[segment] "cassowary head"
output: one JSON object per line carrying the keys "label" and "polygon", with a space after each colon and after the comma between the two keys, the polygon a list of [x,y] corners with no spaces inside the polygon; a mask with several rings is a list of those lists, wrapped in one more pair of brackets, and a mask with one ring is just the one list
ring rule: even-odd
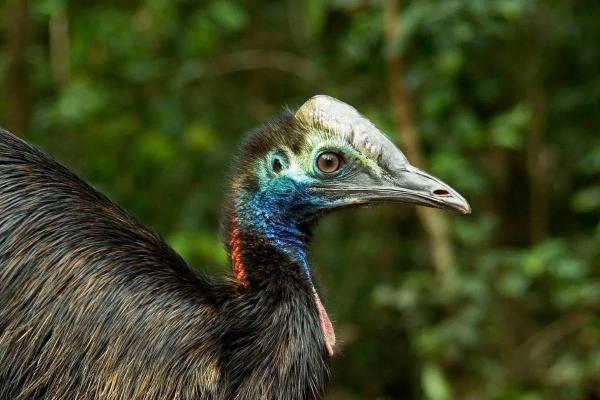
{"label": "cassowary head", "polygon": [[233,181],[232,207],[238,223],[266,229],[264,233],[269,234],[268,225],[299,227],[326,212],[349,206],[382,202],[411,203],[469,213],[470,207],[466,200],[447,184],[411,165],[400,150],[366,118],[351,106],[329,96],[319,95],[310,99],[299,108],[295,114],[287,113],[280,119],[252,133],[242,147]]}
{"label": "cassowary head", "polygon": [[400,150],[368,120],[352,107],[331,97],[320,95],[310,99],[294,113],[286,113],[277,121],[267,125],[250,134],[244,144],[234,169],[229,201],[229,249],[234,277],[246,286],[255,287],[275,282],[278,287],[284,282],[301,282],[314,298],[327,351],[332,356],[335,343],[333,327],[314,287],[307,259],[307,247],[311,225],[323,214],[336,209],[363,204],[386,202],[412,203],[470,213],[470,207],[466,200],[449,186],[438,179],[412,166]]}

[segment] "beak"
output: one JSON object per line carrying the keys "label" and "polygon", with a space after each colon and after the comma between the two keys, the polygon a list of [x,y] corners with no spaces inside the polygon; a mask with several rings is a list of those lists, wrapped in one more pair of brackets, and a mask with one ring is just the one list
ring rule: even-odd
{"label": "beak", "polygon": [[344,184],[337,184],[320,187],[338,206],[344,206],[384,202],[408,203],[430,207],[457,211],[464,214],[471,214],[471,207],[464,197],[451,187],[437,178],[407,163],[401,168],[395,169],[384,178],[376,180],[364,180],[359,184],[351,182]]}
{"label": "beak", "polygon": [[404,168],[396,171],[393,176],[387,179],[392,185],[379,187],[376,186],[371,188],[371,194],[367,196],[369,201],[381,201],[410,203],[425,206],[456,211],[466,214],[471,214],[471,207],[464,197],[451,187],[439,179],[407,163]]}
{"label": "beak", "polygon": [[333,180],[321,180],[312,186],[326,199],[330,209],[347,206],[377,202],[401,202],[452,210],[467,214],[472,212],[468,202],[458,193],[447,184],[409,164],[403,153],[380,131],[367,119],[351,106],[329,96],[317,95],[310,99],[299,108],[294,116],[302,123],[320,130],[332,132],[344,139],[362,154],[376,161],[381,171],[370,168],[355,167],[353,173]]}

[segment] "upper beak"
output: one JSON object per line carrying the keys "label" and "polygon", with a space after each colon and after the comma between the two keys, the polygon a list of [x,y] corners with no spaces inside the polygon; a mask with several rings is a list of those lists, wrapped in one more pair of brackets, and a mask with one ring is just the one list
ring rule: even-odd
{"label": "upper beak", "polygon": [[391,202],[410,203],[425,206],[456,211],[466,214],[471,213],[471,207],[464,197],[451,187],[437,178],[407,163],[400,168],[395,169],[388,175],[381,179],[358,183],[328,185],[320,188],[331,196],[340,200],[342,205],[347,205],[380,202]]}
{"label": "upper beak", "polygon": [[392,185],[378,188],[373,188],[373,200],[413,203],[414,204],[457,211],[467,215],[471,212],[471,208],[466,199],[450,186],[439,179],[407,163],[405,167],[395,173],[391,180]]}

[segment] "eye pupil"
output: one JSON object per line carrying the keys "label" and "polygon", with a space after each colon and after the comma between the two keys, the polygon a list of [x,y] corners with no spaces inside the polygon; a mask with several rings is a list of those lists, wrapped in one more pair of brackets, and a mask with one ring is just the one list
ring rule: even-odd
{"label": "eye pupil", "polygon": [[283,167],[283,166],[280,159],[278,158],[274,158],[272,164],[272,168],[275,173],[278,174],[282,171]]}
{"label": "eye pupil", "polygon": [[337,171],[340,167],[342,163],[340,156],[332,152],[326,152],[318,156],[317,162],[317,166],[321,172],[330,174]]}

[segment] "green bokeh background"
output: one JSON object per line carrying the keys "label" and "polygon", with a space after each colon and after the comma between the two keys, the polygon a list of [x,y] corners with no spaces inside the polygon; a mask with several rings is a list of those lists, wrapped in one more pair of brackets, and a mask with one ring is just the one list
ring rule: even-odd
{"label": "green bokeh background", "polygon": [[231,159],[244,133],[318,93],[333,95],[357,107],[403,148],[399,131],[408,121],[399,117],[396,80],[407,89],[400,105],[408,107],[426,169],[450,183],[470,200],[474,211],[470,216],[435,214],[449,226],[442,240],[450,241],[452,261],[441,270],[432,257],[433,238],[411,206],[384,206],[343,212],[326,218],[317,229],[311,258],[341,343],[328,399],[413,399],[600,400],[600,3],[596,0],[414,0],[401,2],[368,0],[208,1],[186,0],[6,0],[0,4],[0,123],[37,144],[160,233],[192,266],[218,274],[227,271],[228,261],[219,237],[219,218]]}

